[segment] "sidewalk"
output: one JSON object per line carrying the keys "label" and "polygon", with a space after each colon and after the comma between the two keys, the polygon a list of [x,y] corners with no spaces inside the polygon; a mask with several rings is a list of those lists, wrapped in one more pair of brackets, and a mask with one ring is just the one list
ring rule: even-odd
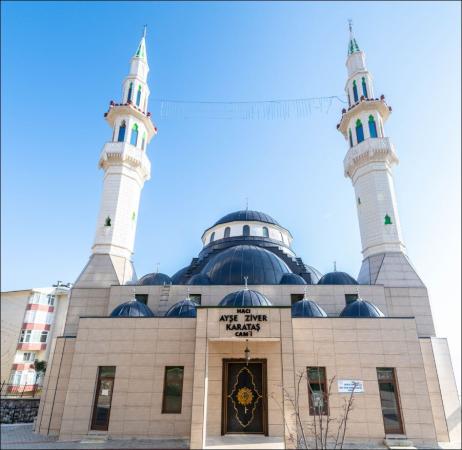
{"label": "sidewalk", "polygon": [[32,431],[32,424],[21,424],[5,425],[1,424],[1,450],[18,449],[48,449],[52,450],[83,449],[184,449],[189,448],[188,443],[183,440],[143,439],[137,440],[133,439],[121,440],[108,440],[102,443],[82,443],[78,441],[66,442],[58,442],[56,438],[44,436],[37,434]]}

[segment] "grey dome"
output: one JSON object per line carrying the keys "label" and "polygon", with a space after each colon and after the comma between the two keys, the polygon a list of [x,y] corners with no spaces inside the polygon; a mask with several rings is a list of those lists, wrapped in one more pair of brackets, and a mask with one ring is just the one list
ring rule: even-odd
{"label": "grey dome", "polygon": [[292,317],[327,317],[327,315],[323,309],[315,302],[311,300],[305,298],[298,301],[292,305]]}
{"label": "grey dome", "polygon": [[270,216],[264,213],[256,211],[250,210],[240,210],[242,211],[237,211],[226,215],[217,221],[213,226],[220,224],[236,221],[256,221],[263,222],[276,225],[279,225],[277,221]]}
{"label": "grey dome", "polygon": [[227,295],[220,301],[219,306],[247,307],[251,307],[272,306],[271,302],[267,299],[268,298],[259,292],[247,289],[244,289],[239,291],[233,292]]}
{"label": "grey dome", "polygon": [[162,273],[150,273],[143,276],[143,277],[138,280],[138,285],[158,285],[171,284],[172,282],[171,278],[167,275]]}
{"label": "grey dome", "polygon": [[188,280],[186,284],[191,285],[209,285],[211,284],[210,279],[206,274],[199,273],[199,274],[194,275]]}
{"label": "grey dome", "polygon": [[176,272],[171,278],[172,284],[181,284],[182,279],[188,270],[190,266],[189,265],[185,267]]}
{"label": "grey dome", "polygon": [[366,300],[358,299],[349,304],[345,306],[345,307],[340,314],[340,317],[352,317],[350,318],[361,317],[374,318],[385,317],[383,313],[373,304]]}
{"label": "grey dome", "polygon": [[155,317],[154,313],[151,310],[148,306],[134,299],[128,301],[119,305],[111,312],[110,317]]}
{"label": "grey dome", "polygon": [[223,285],[242,285],[244,282],[244,276],[248,276],[248,284],[258,285],[261,284],[279,284],[283,275],[292,272],[284,261],[272,252],[261,247],[250,245],[237,245],[224,250],[211,257],[200,273],[208,275],[212,284]]}
{"label": "grey dome", "polygon": [[290,274],[284,274],[281,278],[281,280],[279,284],[288,285],[303,285],[307,284],[305,280],[299,275],[292,273],[288,273]]}
{"label": "grey dome", "polygon": [[195,318],[197,314],[196,309],[197,304],[188,298],[173,305],[165,314],[166,317],[175,317],[179,318],[184,317],[191,317]]}
{"label": "grey dome", "polygon": [[355,279],[348,274],[344,272],[339,272],[336,271],[327,273],[321,277],[317,284],[326,285],[356,285],[359,283]]}

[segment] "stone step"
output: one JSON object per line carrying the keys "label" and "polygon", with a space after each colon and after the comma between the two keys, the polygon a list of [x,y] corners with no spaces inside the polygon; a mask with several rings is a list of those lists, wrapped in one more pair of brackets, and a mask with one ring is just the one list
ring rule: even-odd
{"label": "stone step", "polygon": [[390,449],[397,449],[401,450],[410,449],[417,449],[413,445],[412,441],[406,438],[406,436],[387,436],[384,440],[384,444]]}

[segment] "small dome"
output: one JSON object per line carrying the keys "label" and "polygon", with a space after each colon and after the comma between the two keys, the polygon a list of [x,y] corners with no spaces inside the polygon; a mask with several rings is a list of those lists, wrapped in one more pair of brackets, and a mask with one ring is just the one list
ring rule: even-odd
{"label": "small dome", "polygon": [[323,309],[314,301],[305,298],[298,301],[292,305],[292,317],[327,317],[327,315]]}
{"label": "small dome", "polygon": [[134,299],[128,301],[119,305],[111,312],[110,317],[155,317],[154,313],[151,310],[148,306]]}
{"label": "small dome", "polygon": [[307,284],[305,280],[299,275],[292,273],[288,273],[290,274],[285,274],[283,275],[279,284],[288,285],[303,285]]}
{"label": "small dome", "polygon": [[138,281],[138,285],[158,285],[171,284],[172,280],[171,279],[168,275],[161,273],[152,273],[144,275],[142,278],[141,277]]}
{"label": "small dome", "polygon": [[205,274],[200,273],[195,275],[194,275],[188,280],[186,284],[191,285],[210,285],[211,283],[210,278]]}
{"label": "small dome", "polygon": [[175,304],[165,313],[165,317],[175,317],[179,318],[184,317],[190,317],[195,318],[197,314],[196,309],[197,304],[188,298],[183,300],[182,300]]}
{"label": "small dome", "polygon": [[234,292],[227,295],[221,300],[218,306],[248,307],[272,306],[272,303],[267,299],[268,298],[259,292],[247,289],[244,289],[239,291]]}
{"label": "small dome", "polygon": [[177,285],[177,284],[181,284],[182,278],[188,270],[190,266],[189,265],[185,267],[176,272],[171,278],[172,284]]}
{"label": "small dome", "polygon": [[240,210],[242,211],[237,211],[226,215],[217,221],[213,226],[230,222],[237,221],[257,221],[277,225],[279,226],[278,222],[268,215],[264,213],[256,211],[250,210]]}
{"label": "small dome", "polygon": [[344,272],[339,272],[335,271],[333,272],[329,272],[322,276],[318,282],[318,284],[323,285],[356,285],[359,283],[355,279],[348,274]]}
{"label": "small dome", "polygon": [[292,272],[285,262],[278,256],[272,252],[261,247],[253,245],[237,245],[219,252],[210,259],[203,268],[201,273],[208,275],[213,285],[242,285],[244,281],[244,276],[248,276],[248,284],[256,285],[267,284],[278,284],[284,274]]}
{"label": "small dome", "polygon": [[358,299],[345,306],[344,310],[340,313],[340,317],[353,317],[351,318],[363,317],[374,318],[385,317],[383,313],[373,304],[368,301],[360,299]]}

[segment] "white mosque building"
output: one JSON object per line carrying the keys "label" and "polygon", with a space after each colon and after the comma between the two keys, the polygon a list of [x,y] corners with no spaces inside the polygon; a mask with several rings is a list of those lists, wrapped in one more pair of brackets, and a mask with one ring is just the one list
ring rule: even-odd
{"label": "white mosque building", "polygon": [[427,289],[411,263],[402,237],[393,179],[393,167],[399,159],[384,126],[391,112],[383,96],[376,95],[364,56],[350,30],[345,91],[349,102],[337,126],[348,144],[343,171],[353,184],[361,236],[363,262],[357,279],[341,271],[322,274],[293,252],[291,232],[268,214],[249,210],[233,212],[204,227],[201,252],[175,274],[150,273],[137,280],[132,260],[142,185],[151,177],[147,147],[157,130],[148,111],[149,93],[146,39],[143,35],[124,82],[120,103],[111,102],[105,117],[113,132],[98,158],[104,177],[100,210],[90,259],[73,286],[63,335],[55,338],[36,423],[37,433],[58,436],[62,441],[98,438],[151,438],[184,439],[192,449],[250,439],[271,447],[296,448],[303,437],[311,442],[319,437],[312,424],[327,418],[342,420],[344,401],[354,397],[345,432],[345,442],[367,446],[420,445],[435,446],[437,442],[460,441],[460,405],[446,339],[436,337]]}

